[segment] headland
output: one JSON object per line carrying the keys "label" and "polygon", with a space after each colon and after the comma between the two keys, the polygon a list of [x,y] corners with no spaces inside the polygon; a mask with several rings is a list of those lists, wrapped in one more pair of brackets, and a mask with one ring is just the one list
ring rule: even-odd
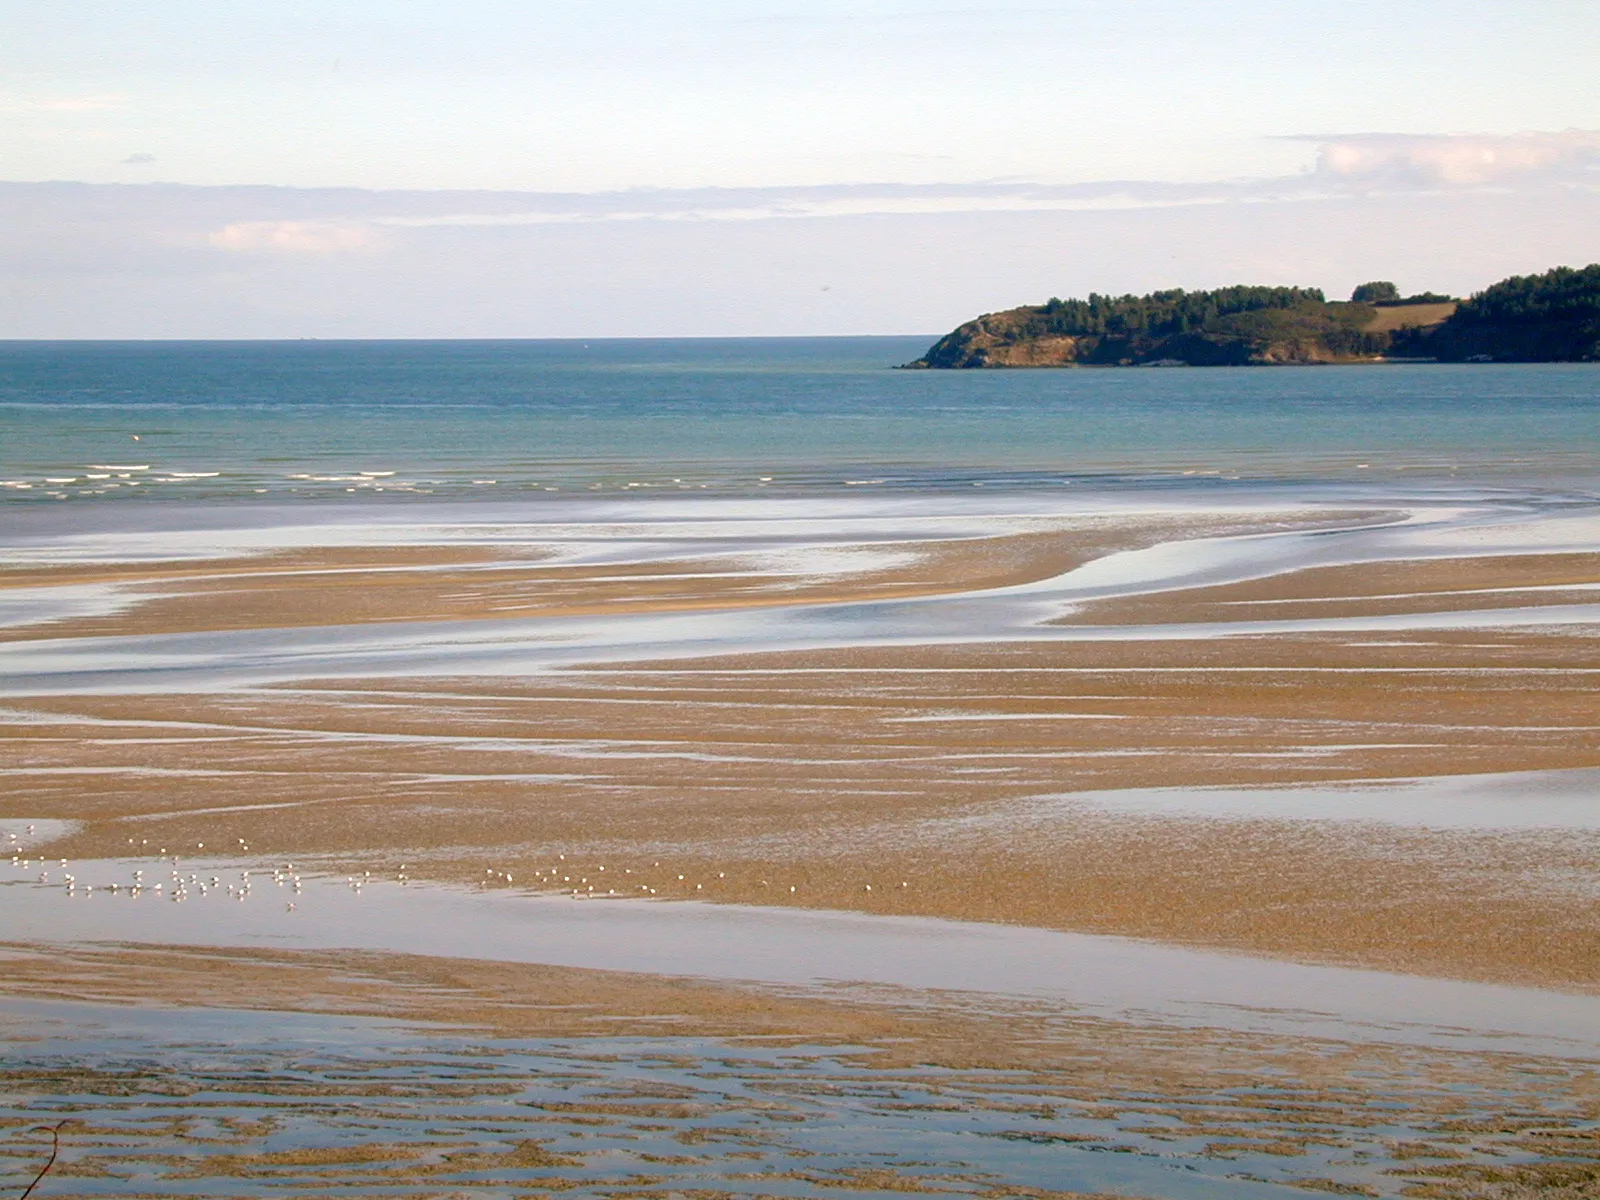
{"label": "headland", "polygon": [[1238,285],[1209,291],[1164,290],[1141,296],[1091,294],[1087,300],[1059,300],[982,315],[941,338],[909,368],[1299,365],[1393,361],[1518,362],[1592,361],[1600,357],[1600,263],[1578,270],[1562,267],[1538,275],[1510,277],[1463,301],[1432,292],[1403,297],[1391,282],[1372,282],[1356,288],[1349,301],[1329,301],[1318,288]]}

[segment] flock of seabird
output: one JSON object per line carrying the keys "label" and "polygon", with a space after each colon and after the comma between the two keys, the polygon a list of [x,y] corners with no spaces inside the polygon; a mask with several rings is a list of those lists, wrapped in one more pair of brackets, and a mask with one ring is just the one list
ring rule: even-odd
{"label": "flock of seabird", "polygon": [[[235,882],[226,882],[220,875],[182,870],[179,856],[161,845],[151,850],[149,839],[128,839],[128,844],[138,855],[151,854],[171,868],[166,879],[150,880],[144,868],[131,868],[130,881],[102,884],[102,891],[137,898],[146,893],[176,902],[220,892],[239,902],[251,896],[253,880],[268,873],[263,869],[238,869]],[[587,869],[569,865],[565,854],[558,854],[556,863],[548,868],[536,868],[523,885],[527,890],[568,895],[580,899],[659,895],[658,888],[635,878],[632,867],[609,873],[604,863]],[[43,869],[37,883],[50,885],[49,860],[42,854],[26,854],[16,831],[5,835],[11,847],[12,867],[31,871],[36,864]],[[291,861],[270,869],[272,883],[298,897],[303,889],[303,879]],[[59,860],[59,882],[68,897],[90,896],[96,889],[67,871],[70,862],[64,858]],[[517,877],[510,871],[486,866],[479,887],[513,886]],[[371,870],[345,877],[346,888],[358,896],[373,877]],[[693,881],[685,873],[677,873],[675,882],[696,895],[705,895],[706,883]],[[408,863],[402,863],[394,879],[404,887],[410,883]],[[237,852],[247,853],[250,847],[244,838],[237,838]],[[285,911],[295,912],[296,902],[288,900]],[[197,841],[195,851],[204,853],[206,843]],[[715,880],[726,881],[726,872],[718,871]],[[788,885],[788,894],[797,894],[798,886]],[[898,889],[909,889],[909,881],[900,881]],[[29,824],[27,834],[32,837],[37,827]],[[862,891],[873,893],[873,885],[865,884]],[[768,880],[760,879],[760,888],[770,887]],[[662,863],[656,860],[651,866],[658,871]]]}

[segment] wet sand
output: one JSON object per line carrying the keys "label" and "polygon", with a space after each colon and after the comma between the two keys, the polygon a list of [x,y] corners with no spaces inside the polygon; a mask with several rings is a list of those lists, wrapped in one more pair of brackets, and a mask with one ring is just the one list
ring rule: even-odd
{"label": "wet sand", "polygon": [[1600,592],[1600,555],[1575,551],[1555,555],[1531,553],[1517,555],[1385,562],[1313,568],[1217,587],[1187,589],[1183,594],[1136,598],[1088,606],[1069,620],[1138,624],[1260,619],[1284,620],[1438,613],[1583,602]]}
{"label": "wet sand", "polygon": [[[549,546],[352,546],[167,561],[18,563],[0,576],[12,677],[0,702],[0,817],[78,821],[49,851],[52,860],[225,851],[322,870],[496,889],[610,894],[1007,923],[1324,963],[1593,994],[1600,991],[1600,828],[1583,820],[1553,828],[1515,815],[1521,775],[1494,792],[1511,815],[1483,824],[1373,813],[1371,794],[1351,809],[1205,811],[1148,789],[1266,788],[1600,767],[1600,554],[1591,528],[1508,513],[1404,519],[1378,506],[1080,519],[1008,518],[987,536],[752,536],[717,545],[650,532],[631,551]],[[1197,1084],[1169,1073],[1192,1053],[1210,1057],[1201,1071],[1272,1075],[1282,1055],[1325,1051],[1126,1023],[1079,1027],[1058,1047],[1032,1017],[983,1012],[908,1018],[905,1002],[794,995],[649,977],[363,954],[18,949],[3,975],[6,993],[403,1015],[532,1036],[590,1036],[596,1027],[728,1037],[756,1035],[882,1042],[898,1029],[921,1060],[1070,1069],[1078,1087],[1178,1094]],[[1456,1196],[1481,1186],[1566,1186],[1557,1176],[1425,1172],[1410,1194]],[[1464,1096],[1525,1097],[1492,1055],[1474,1061]],[[1427,1091],[1461,1067],[1409,1058],[1396,1075]],[[1564,1075],[1551,1094],[1592,1121],[1590,1086]],[[1513,1100],[1487,1124],[1511,1137]],[[1341,1058],[1340,1088],[1367,1068]]]}
{"label": "wet sand", "polygon": [[[1050,579],[1096,557],[1176,539],[1234,534],[1337,521],[1337,514],[1291,517],[1166,517],[1132,521],[1082,521],[1074,528],[939,541],[873,538],[869,530],[818,545],[778,538],[761,547],[718,548],[716,536],[699,540],[716,558],[641,538],[644,561],[565,563],[572,549],[557,542],[502,546],[332,547],[214,559],[0,566],[0,599],[39,595],[39,617],[0,626],[0,642],[48,638],[133,636],[206,631],[357,625],[370,622],[531,619],[656,612],[714,611],[755,606],[828,604],[960,594]],[[53,593],[98,593],[104,613],[75,617],[69,605],[50,613],[49,596]],[[1013,520],[1001,524],[1050,525],[1042,520]]]}
{"label": "wet sand", "polygon": [[[1295,1189],[1464,1199],[1533,1184],[1549,1195],[1582,1195],[1600,1171],[1600,1096],[1593,1064],[1507,1053],[1364,1045],[1098,1020],[1044,1006],[844,987],[825,995],[700,985],[648,976],[391,955],[109,950],[38,954],[16,947],[4,959],[11,993],[59,1006],[15,1009],[35,1042],[62,1038],[52,1025],[85,1023],[68,1046],[93,1047],[88,1063],[13,1041],[0,1090],[71,1100],[73,1164],[60,1180],[153,1171],[227,1190],[289,1170],[310,1186],[419,1184],[628,1187],[627,1195],[663,1195],[694,1180],[769,1195],[786,1179],[806,1186],[777,1194],[896,1193],[1063,1196],[1086,1185],[1128,1195],[1289,1197]],[[115,1016],[60,1004],[177,1005],[166,1036],[177,1048],[163,1065],[120,1061]],[[298,1031],[226,1008],[435,1022],[429,1029]],[[26,1154],[15,1117],[2,1115],[0,1150],[14,1163]],[[211,1031],[253,1030],[248,1052],[218,1052]],[[874,1128],[868,1142],[828,1143],[827,1126]],[[315,1139],[300,1150],[292,1125],[302,1109],[315,1118]],[[151,1024],[135,1048],[160,1040],[162,1008],[144,1009]],[[353,1117],[343,1153],[327,1154],[332,1134]],[[630,1177],[616,1156],[647,1152]],[[400,1118],[426,1121],[427,1137]]]}
{"label": "wet sand", "polygon": [[[189,694],[17,696],[0,717],[9,811],[85,822],[59,850],[70,858],[123,853],[130,836],[176,845],[249,843],[260,853],[464,883],[495,870],[531,883],[558,853],[595,876],[603,864],[662,896],[926,915],[1130,935],[1346,964],[1579,989],[1600,987],[1600,926],[1593,890],[1600,838],[1594,831],[1376,829],[1339,823],[1116,814],[1066,806],[1042,818],[1035,798],[1098,789],[1313,782],[1595,766],[1600,643],[1582,626],[1439,630],[1031,641],[1023,633],[962,645],[882,645],[546,667],[524,676],[318,679],[315,657],[295,662],[300,681]],[[922,545],[831,546],[831,577],[802,554],[792,575],[694,560],[576,566],[486,558],[482,549],[345,547],[246,559],[28,568],[6,578],[31,588],[114,581],[136,600],[112,616],[12,627],[10,637],[99,646],[97,638],[321,623],[347,629],[426,615],[448,629],[516,600],[534,630],[582,608],[628,615],[680,607],[705,619],[750,606],[849,608],[881,597],[1003,595],[1130,549],[1218,540],[1245,545],[1294,527],[1294,513],[1115,521]],[[1079,602],[1053,623],[1140,631],[1156,620],[1174,630],[1312,613],[1333,618],[1565,603],[1600,582],[1600,553],[1540,553],[1401,560],[1295,569],[1224,585],[1182,586]],[[1310,528],[1357,530],[1392,525],[1388,514],[1299,513]]]}
{"label": "wet sand", "polygon": [[1372,828],[1364,824],[1119,814],[1069,806],[1042,812],[1033,798],[1106,789],[1331,781],[1594,766],[1593,647],[1587,639],[1499,633],[1398,646],[1289,639],[1121,646],[900,649],[560,671],[532,681],[396,680],[194,696],[30,698],[12,703],[4,771],[33,811],[86,822],[59,850],[72,859],[125,853],[128,839],[173,846],[248,844],[267,855],[444,880],[474,883],[490,867],[531,885],[563,853],[582,877],[605,866],[667,896],[1018,922],[1477,979],[1594,989],[1600,944],[1593,889],[1600,838],[1593,830]]}

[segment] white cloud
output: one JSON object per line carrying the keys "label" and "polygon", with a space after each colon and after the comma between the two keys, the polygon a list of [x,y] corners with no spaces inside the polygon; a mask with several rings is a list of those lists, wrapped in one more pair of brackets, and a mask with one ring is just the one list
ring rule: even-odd
{"label": "white cloud", "polygon": [[738,222],[839,217],[1117,211],[1247,203],[1295,203],[1357,196],[1378,187],[1389,192],[1561,183],[1600,188],[1600,131],[1575,130],[1502,136],[1358,134],[1316,138],[1317,163],[1310,173],[1269,178],[1197,183],[1119,181],[1058,185],[1023,182],[928,184],[860,184],[798,187],[662,189],[559,195],[503,193],[482,208],[393,213],[374,218],[374,224],[403,228],[528,226],[620,222]]}
{"label": "white cloud", "polygon": [[1600,131],[1575,129],[1559,132],[1533,132],[1510,135],[1430,135],[1362,134],[1305,140],[1318,141],[1317,175],[1349,183],[1370,182],[1417,186],[1479,186],[1506,183],[1540,176],[1593,177],[1600,164]]}
{"label": "white cloud", "polygon": [[[1104,211],[1213,205],[1236,202],[1316,200],[1336,193],[1320,182],[1299,176],[1247,183],[1181,184],[1158,182],[1116,182],[1050,186],[1026,182],[955,184],[857,184],[737,189],[668,189],[580,194],[479,194],[480,207],[383,214],[372,218],[374,225],[404,229],[501,227],[648,222],[705,223],[888,216],[922,216]],[[415,200],[424,204],[426,194],[416,193]]]}
{"label": "white cloud", "polygon": [[384,239],[371,225],[359,222],[289,220],[236,221],[206,235],[207,242],[214,247],[227,251],[245,253],[277,253],[295,255],[322,255],[352,253],[371,253],[383,248]]}
{"label": "white cloud", "polygon": [[555,192],[0,182],[0,285],[23,302],[6,306],[0,336],[662,336],[704,334],[802,334],[947,329],[973,313],[1058,295],[1251,282],[1317,285],[1338,296],[1363,279],[1395,278],[1405,290],[1465,294],[1505,276],[1600,259],[1600,133],[1580,131],[1515,137],[1328,136],[1306,146],[1303,170],[1275,177],[1217,182],[1128,181],[1051,185],[1019,181]]}
{"label": "white cloud", "polygon": [[933,184],[918,194],[874,194],[866,188],[849,195],[791,194],[782,189],[770,189],[770,196],[754,197],[748,203],[679,205],[669,192],[658,205],[613,209],[574,206],[566,209],[492,213],[457,212],[432,216],[379,218],[377,224],[408,228],[505,226],[644,221],[711,222],[893,215],[927,215],[1005,212],[1096,211],[1222,202],[1226,197],[1201,195],[1160,198],[1139,194],[1136,186],[1104,194],[1066,189],[1018,189],[983,193],[957,186],[942,188]]}

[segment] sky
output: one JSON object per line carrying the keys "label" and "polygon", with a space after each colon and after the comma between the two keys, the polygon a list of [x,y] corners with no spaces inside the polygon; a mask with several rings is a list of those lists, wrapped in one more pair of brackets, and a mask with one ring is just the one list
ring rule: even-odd
{"label": "sky", "polygon": [[970,5],[956,0],[587,0],[317,0],[83,0],[70,6],[0,1],[0,337],[589,336],[939,332],[978,312],[1064,295],[1250,282],[1303,284],[1340,292],[1369,277],[1396,278],[1404,289],[1469,292],[1507,274],[1600,260],[1600,6],[1592,0],[1088,0]]}

